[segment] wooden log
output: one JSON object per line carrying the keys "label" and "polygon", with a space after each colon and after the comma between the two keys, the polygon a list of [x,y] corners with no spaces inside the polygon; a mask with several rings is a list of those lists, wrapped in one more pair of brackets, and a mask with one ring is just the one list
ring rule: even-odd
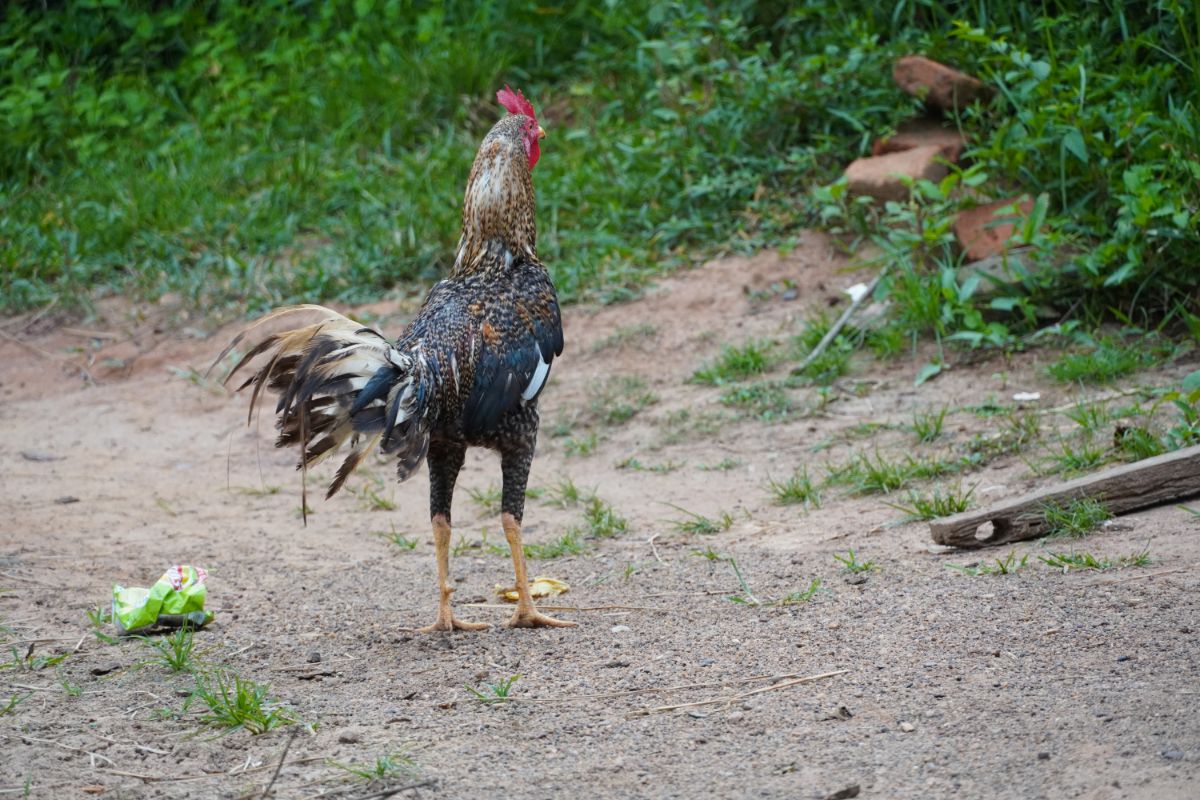
{"label": "wooden log", "polygon": [[1063,505],[1077,499],[1094,498],[1115,515],[1200,494],[1200,444],[1170,453],[1109,469],[1105,471],[1033,492],[1019,498],[999,503],[986,509],[965,512],[929,522],[934,542],[964,548],[976,548],[1035,538],[1047,528],[1043,510],[1049,504]]}

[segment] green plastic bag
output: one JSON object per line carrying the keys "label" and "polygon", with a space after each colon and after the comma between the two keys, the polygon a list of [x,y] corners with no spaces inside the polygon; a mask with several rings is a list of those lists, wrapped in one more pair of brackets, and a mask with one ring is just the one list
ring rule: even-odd
{"label": "green plastic bag", "polygon": [[204,609],[207,573],[203,568],[186,565],[172,565],[152,587],[123,587],[118,584],[113,587],[112,613],[119,635],[128,635],[145,628],[156,626],[180,627],[187,625],[198,628],[214,619],[214,613]]}

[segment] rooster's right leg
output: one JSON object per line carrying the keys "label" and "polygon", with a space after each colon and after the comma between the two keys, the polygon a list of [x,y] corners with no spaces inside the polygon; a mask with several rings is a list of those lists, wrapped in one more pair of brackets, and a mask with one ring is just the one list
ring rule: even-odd
{"label": "rooster's right leg", "polygon": [[433,624],[419,629],[424,633],[455,630],[477,631],[489,628],[487,624],[460,621],[453,616],[450,598],[454,590],[449,577],[449,554],[451,537],[450,508],[455,481],[465,458],[465,447],[431,444],[427,457],[430,478],[431,510],[440,595],[437,619]]}

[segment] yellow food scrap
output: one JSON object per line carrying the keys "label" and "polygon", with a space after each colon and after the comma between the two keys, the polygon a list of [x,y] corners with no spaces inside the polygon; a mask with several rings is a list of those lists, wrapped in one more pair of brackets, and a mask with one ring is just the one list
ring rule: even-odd
{"label": "yellow food scrap", "polygon": [[[530,593],[532,598],[542,598],[554,596],[569,591],[569,585],[563,581],[554,578],[543,576],[537,576],[532,579],[529,586]],[[495,588],[497,595],[508,602],[517,602],[519,598],[516,586],[507,587],[497,584]]]}

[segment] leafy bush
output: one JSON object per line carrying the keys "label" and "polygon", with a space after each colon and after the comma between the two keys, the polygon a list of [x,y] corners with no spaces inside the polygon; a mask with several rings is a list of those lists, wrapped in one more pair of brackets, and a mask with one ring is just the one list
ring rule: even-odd
{"label": "leafy bush", "polygon": [[[71,3],[11,3],[0,17],[0,312],[60,301],[64,307],[120,290],[151,298],[173,291],[194,305],[258,308],[293,300],[365,301],[403,283],[443,274],[456,242],[460,195],[475,147],[498,113],[491,95],[508,81],[532,96],[551,135],[537,173],[541,251],[565,299],[621,299],[661,269],[716,253],[786,243],[802,225],[817,224],[882,241],[892,266],[879,291],[899,298],[900,325],[978,344],[1002,344],[1037,325],[1036,308],[1075,303],[1094,318],[1116,307],[1128,320],[1170,312],[1200,328],[1189,261],[1200,236],[1200,11],[1177,0],[1019,3],[1014,0],[903,0],[885,5],[856,0],[582,3],[354,0],[326,4],[81,0]],[[961,114],[971,164],[942,185],[919,185],[912,201],[874,212],[831,183],[848,161],[919,106],[891,83],[890,65],[898,55],[919,51],[956,64],[1000,88],[995,99]],[[1042,261],[1067,262],[1052,271],[1029,270],[1014,288],[980,301],[977,285],[957,279],[947,220],[963,201],[1019,192],[1039,198],[1037,215],[1024,226]]]}

